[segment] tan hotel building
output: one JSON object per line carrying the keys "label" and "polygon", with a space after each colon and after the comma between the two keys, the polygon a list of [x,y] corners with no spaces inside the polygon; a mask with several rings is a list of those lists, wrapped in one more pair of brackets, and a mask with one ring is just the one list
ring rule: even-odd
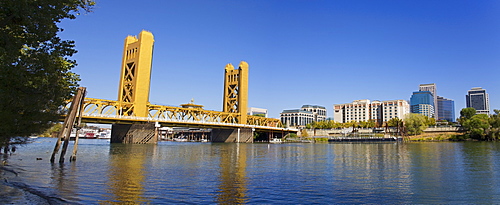
{"label": "tan hotel building", "polygon": [[341,104],[336,104],[333,106],[334,110],[334,121],[337,122],[344,123],[354,121],[358,122],[365,121],[373,120],[380,125],[388,121],[393,118],[403,119],[405,115],[410,112],[408,101],[404,100],[379,101],[361,100],[356,100],[351,103]]}

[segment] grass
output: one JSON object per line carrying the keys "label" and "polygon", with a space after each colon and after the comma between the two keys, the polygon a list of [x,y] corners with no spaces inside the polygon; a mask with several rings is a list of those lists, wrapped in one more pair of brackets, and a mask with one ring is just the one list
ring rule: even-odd
{"label": "grass", "polygon": [[410,142],[413,141],[419,142],[422,141],[432,142],[439,141],[460,141],[467,140],[463,135],[455,132],[446,132],[444,133],[424,133],[419,135],[409,136],[408,137]]}

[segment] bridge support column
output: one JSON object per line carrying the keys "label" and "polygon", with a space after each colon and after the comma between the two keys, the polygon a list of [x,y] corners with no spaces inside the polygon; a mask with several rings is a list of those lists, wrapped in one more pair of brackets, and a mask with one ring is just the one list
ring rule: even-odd
{"label": "bridge support column", "polygon": [[112,126],[111,139],[111,143],[137,144],[155,144],[158,140],[156,136],[155,127],[155,123],[148,123],[146,124],[113,124]]}
{"label": "bridge support column", "polygon": [[232,129],[212,129],[211,134],[211,141],[214,142],[226,142],[247,143],[253,143],[253,129],[251,128],[236,128]]}

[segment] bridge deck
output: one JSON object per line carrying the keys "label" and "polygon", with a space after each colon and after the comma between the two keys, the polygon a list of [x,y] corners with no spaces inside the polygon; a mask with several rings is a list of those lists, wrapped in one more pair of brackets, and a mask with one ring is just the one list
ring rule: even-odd
{"label": "bridge deck", "polygon": [[[82,122],[105,124],[130,124],[139,123],[156,122],[165,127],[189,127],[212,128],[252,128],[258,131],[280,131],[297,132],[298,130],[294,129],[284,128],[280,120],[277,119],[253,116],[248,116],[247,124],[242,124],[238,123],[238,113],[227,113],[223,112],[206,110],[199,108],[187,108],[170,106],[156,105],[148,104],[149,117],[139,117],[127,114],[132,104],[109,100],[105,100],[92,98],[85,98],[82,116]],[[72,104],[68,101],[67,108]]]}

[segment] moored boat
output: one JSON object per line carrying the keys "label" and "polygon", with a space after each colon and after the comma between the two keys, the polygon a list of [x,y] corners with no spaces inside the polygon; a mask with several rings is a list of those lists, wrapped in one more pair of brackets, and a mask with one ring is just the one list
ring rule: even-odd
{"label": "moored boat", "polygon": [[402,138],[399,138],[394,136],[374,137],[354,136],[347,136],[343,137],[336,137],[330,138],[329,137],[328,142],[391,142],[402,141]]}

